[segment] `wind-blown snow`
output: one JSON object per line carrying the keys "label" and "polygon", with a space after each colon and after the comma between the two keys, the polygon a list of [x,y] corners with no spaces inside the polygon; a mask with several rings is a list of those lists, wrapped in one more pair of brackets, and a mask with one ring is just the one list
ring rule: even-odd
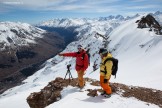
{"label": "wind-blown snow", "polygon": [[[162,36],[157,35],[153,32],[151,32],[147,29],[138,29],[137,27],[136,20],[140,19],[143,16],[140,16],[134,19],[121,22],[118,26],[114,26],[115,23],[110,23],[110,21],[106,24],[97,22],[92,24],[88,24],[82,25],[75,30],[79,32],[78,36],[78,41],[73,42],[68,45],[63,52],[77,51],[76,46],[81,43],[86,49],[90,48],[91,58],[91,63],[90,67],[86,71],[85,77],[88,77],[99,80],[99,69],[93,72],[93,64],[96,62],[99,68],[100,58],[98,52],[99,48],[103,47],[103,37],[98,34],[105,36],[107,33],[108,39],[110,42],[108,46],[110,52],[112,51],[113,56],[119,59],[119,68],[116,80],[112,77],[110,81],[115,82],[122,83],[130,85],[139,86],[157,89],[162,90],[162,85],[161,81],[162,77],[162,66],[161,68],[162,60],[161,54],[162,50]],[[27,96],[31,93],[40,91],[43,87],[47,85],[49,81],[53,80],[57,77],[65,77],[67,64],[72,64],[71,68],[71,72],[73,77],[77,77],[75,69],[75,58],[70,58],[55,56],[47,61],[45,67],[38,71],[33,75],[27,78],[24,82],[24,84],[10,89],[0,96],[0,108],[15,108],[19,107],[23,108],[27,108],[29,107],[26,101]],[[91,107],[96,108],[100,107],[121,108],[158,108],[158,106],[140,101],[134,98],[124,98],[119,95],[115,94],[110,98],[106,99],[100,96],[95,97],[91,97],[87,96],[87,92],[79,92],[78,88],[69,86],[62,91],[62,99],[46,107],[49,108],[66,108],[64,107],[73,108],[87,108]],[[86,84],[85,89],[89,88],[94,89],[99,88],[91,85]],[[106,30],[110,30],[110,28],[113,28],[108,34]]]}

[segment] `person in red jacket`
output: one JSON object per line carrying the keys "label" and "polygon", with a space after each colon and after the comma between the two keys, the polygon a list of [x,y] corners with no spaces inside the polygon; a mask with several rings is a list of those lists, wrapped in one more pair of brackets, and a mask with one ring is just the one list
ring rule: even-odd
{"label": "person in red jacket", "polygon": [[75,57],[76,57],[76,63],[75,68],[77,72],[78,76],[78,83],[80,88],[83,88],[85,84],[85,82],[83,76],[85,72],[88,67],[89,62],[88,58],[88,54],[87,56],[86,52],[81,45],[78,45],[77,49],[78,47],[78,52],[64,53],[57,54],[60,56]]}

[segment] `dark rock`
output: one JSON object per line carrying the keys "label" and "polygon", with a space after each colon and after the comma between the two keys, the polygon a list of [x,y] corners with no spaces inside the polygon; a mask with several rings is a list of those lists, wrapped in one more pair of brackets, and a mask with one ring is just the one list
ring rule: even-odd
{"label": "dark rock", "polygon": [[32,93],[27,97],[27,101],[30,107],[31,108],[44,108],[50,104],[57,101],[61,99],[61,92],[63,89],[65,87],[69,85],[73,86],[75,85],[76,87],[77,79],[70,80],[72,81],[69,83],[68,79],[63,80],[65,79],[58,77],[56,79],[48,83],[48,85],[43,88],[40,92],[36,92]]}
{"label": "dark rock", "polygon": [[146,17],[142,17],[141,19],[136,21],[137,24],[138,22],[138,27],[136,27],[141,29],[144,28],[150,28],[149,32],[150,31],[154,31],[157,35],[162,35],[162,28],[158,22],[159,21],[155,21],[157,20],[151,15],[149,13]]}
{"label": "dark rock", "polygon": [[27,98],[27,101],[30,107],[31,108],[44,108],[48,105],[59,100],[61,97],[61,90],[62,90],[64,86],[62,85],[65,81],[61,78],[57,78],[53,81],[49,82],[50,83],[39,92],[35,92],[30,94]]}
{"label": "dark rock", "polygon": [[90,89],[86,90],[90,92],[86,95],[93,97],[98,96],[96,88],[95,90]]}

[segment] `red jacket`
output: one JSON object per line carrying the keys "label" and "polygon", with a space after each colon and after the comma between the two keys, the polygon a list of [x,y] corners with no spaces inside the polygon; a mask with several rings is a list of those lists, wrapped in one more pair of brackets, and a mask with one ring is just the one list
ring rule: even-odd
{"label": "red jacket", "polygon": [[63,56],[74,57],[76,57],[76,64],[75,69],[78,71],[83,70],[84,71],[88,68],[88,64],[89,60],[88,62],[88,56],[85,51],[86,50],[82,50],[82,52],[77,52],[67,53],[63,53]]}

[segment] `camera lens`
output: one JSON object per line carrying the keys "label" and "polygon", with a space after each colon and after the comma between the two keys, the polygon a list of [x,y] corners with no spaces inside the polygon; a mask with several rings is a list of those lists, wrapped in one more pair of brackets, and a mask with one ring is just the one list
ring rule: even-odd
{"label": "camera lens", "polygon": [[71,66],[71,64],[69,64],[68,63],[67,68],[70,68]]}

